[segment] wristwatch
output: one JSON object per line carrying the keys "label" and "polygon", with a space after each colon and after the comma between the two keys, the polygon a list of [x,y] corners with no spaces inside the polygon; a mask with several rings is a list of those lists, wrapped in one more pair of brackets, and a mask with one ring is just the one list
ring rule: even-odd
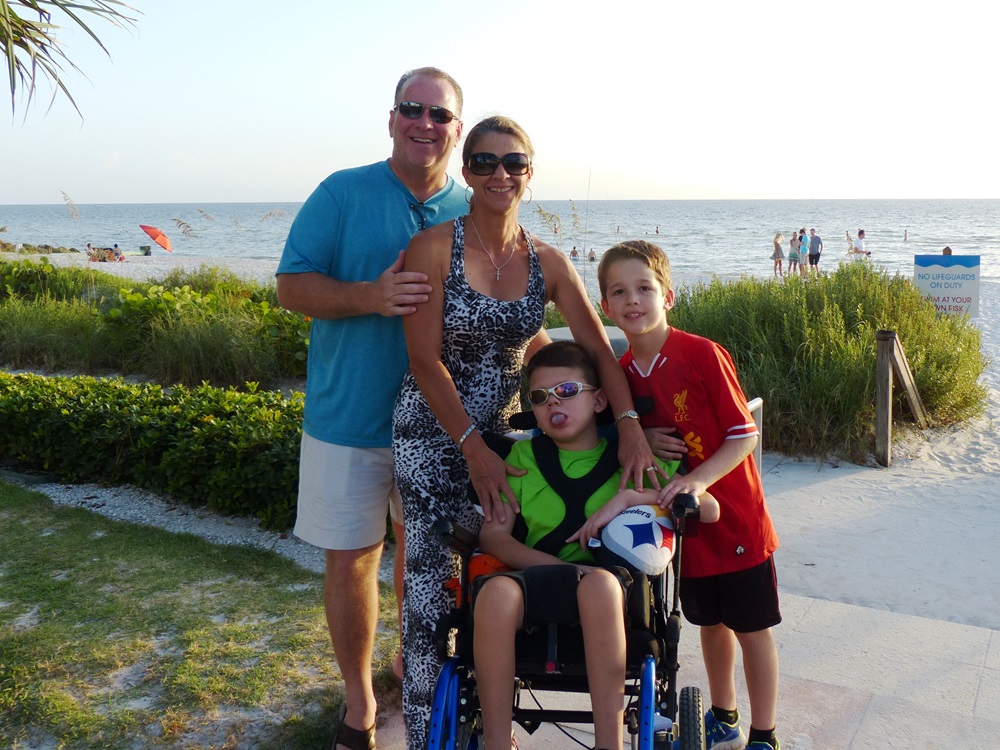
{"label": "wristwatch", "polygon": [[634,409],[630,409],[622,412],[616,416],[615,420],[615,424],[616,424],[623,419],[627,418],[637,420],[640,418],[638,413]]}

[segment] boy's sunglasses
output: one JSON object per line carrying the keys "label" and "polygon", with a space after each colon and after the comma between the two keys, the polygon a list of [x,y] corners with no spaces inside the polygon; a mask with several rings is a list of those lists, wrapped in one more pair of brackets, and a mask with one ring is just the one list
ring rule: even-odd
{"label": "boy's sunglasses", "polygon": [[393,109],[403,116],[408,119],[415,120],[419,119],[422,115],[425,108],[428,110],[429,116],[432,122],[439,124],[447,124],[459,117],[446,108],[434,105],[425,105],[419,102],[405,101],[396,105]]}
{"label": "boy's sunglasses", "polygon": [[550,394],[561,400],[566,400],[574,398],[585,391],[593,391],[598,389],[594,386],[573,381],[568,381],[546,389],[533,389],[529,391],[528,396],[530,403],[534,405],[542,405],[546,403]]}
{"label": "boy's sunglasses", "polygon": [[525,175],[530,167],[530,159],[525,153],[509,153],[501,157],[491,153],[473,153],[467,161],[466,166],[472,174],[479,176],[488,176],[494,173],[498,165],[502,164],[508,175],[515,176]]}

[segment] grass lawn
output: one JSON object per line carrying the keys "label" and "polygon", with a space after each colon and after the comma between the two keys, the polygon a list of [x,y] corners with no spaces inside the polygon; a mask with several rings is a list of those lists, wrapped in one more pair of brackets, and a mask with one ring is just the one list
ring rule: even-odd
{"label": "grass lawn", "polygon": [[[86,510],[55,506],[43,495],[0,483],[0,747],[19,748],[327,748],[342,697],[340,676],[333,658],[322,607],[322,578],[271,552],[208,543],[195,536],[114,521]],[[395,649],[395,601],[390,587],[383,585],[376,671],[387,670]],[[379,691],[393,690],[387,673],[376,680]]]}

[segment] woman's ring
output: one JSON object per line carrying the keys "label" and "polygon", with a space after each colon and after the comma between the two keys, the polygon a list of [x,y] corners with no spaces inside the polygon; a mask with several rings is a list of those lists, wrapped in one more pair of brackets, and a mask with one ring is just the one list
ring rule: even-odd
{"label": "woman's ring", "polygon": [[644,471],[650,472],[654,472],[656,471],[656,467],[655,466],[651,466],[645,469],[647,470]]}

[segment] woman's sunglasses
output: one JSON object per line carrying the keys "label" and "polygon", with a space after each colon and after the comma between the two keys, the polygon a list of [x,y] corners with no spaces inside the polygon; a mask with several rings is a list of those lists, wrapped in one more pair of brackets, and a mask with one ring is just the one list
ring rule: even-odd
{"label": "woman's sunglasses", "polygon": [[561,400],[566,400],[574,398],[585,391],[593,391],[598,389],[594,386],[573,381],[568,381],[546,389],[533,389],[529,391],[528,396],[530,403],[534,405],[542,405],[546,403],[550,394]]}
{"label": "woman's sunglasses", "polygon": [[425,105],[418,102],[406,101],[398,104],[392,108],[407,119],[416,120],[420,118],[426,108],[428,111],[431,121],[438,124],[447,124],[459,117],[446,108],[434,105]]}
{"label": "woman's sunglasses", "polygon": [[498,165],[502,164],[508,175],[515,176],[525,175],[530,167],[530,159],[525,153],[509,153],[501,157],[491,153],[473,153],[467,161],[466,166],[472,174],[479,176],[488,176],[494,173]]}

